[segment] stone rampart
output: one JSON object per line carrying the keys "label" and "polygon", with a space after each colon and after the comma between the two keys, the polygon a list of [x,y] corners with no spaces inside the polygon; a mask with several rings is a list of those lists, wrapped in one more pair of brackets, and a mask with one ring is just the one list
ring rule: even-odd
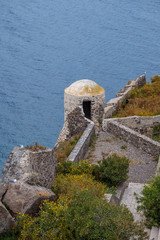
{"label": "stone rampart", "polygon": [[50,187],[53,181],[56,171],[57,160],[53,149],[47,149],[42,151],[34,152],[23,148],[15,147],[12,152],[11,152],[7,161],[3,169],[1,177],[3,181],[7,182],[15,180],[19,180],[33,185],[39,185],[45,187]]}
{"label": "stone rampart", "polygon": [[142,86],[146,83],[146,77],[144,73],[143,75],[142,75],[136,79],[132,80],[134,81],[129,81],[126,85],[124,89],[121,90],[117,93],[116,98],[114,98],[107,102],[106,106],[104,110],[104,119],[109,118],[115,113],[117,112],[122,102],[129,97],[130,91],[135,88],[138,88]]}
{"label": "stone rampart", "polygon": [[105,119],[103,122],[103,130],[109,132],[110,132],[114,135],[124,140],[125,141],[130,143],[136,147],[141,149],[146,152],[154,156],[156,156],[160,154],[160,143],[154,141],[148,137],[141,134],[119,123],[113,119]]}
{"label": "stone rampart", "polygon": [[83,159],[88,149],[90,142],[91,139],[95,131],[94,123],[90,123],[85,130],[79,140],[75,147],[69,156],[68,159],[69,160],[73,162],[78,162]]}
{"label": "stone rampart", "polygon": [[114,118],[114,120],[115,120],[123,125],[132,129],[136,131],[149,137],[152,137],[153,131],[153,127],[155,126],[159,126],[160,124],[160,115],[158,115],[156,116],[147,117],[141,116],[134,116],[122,118]]}

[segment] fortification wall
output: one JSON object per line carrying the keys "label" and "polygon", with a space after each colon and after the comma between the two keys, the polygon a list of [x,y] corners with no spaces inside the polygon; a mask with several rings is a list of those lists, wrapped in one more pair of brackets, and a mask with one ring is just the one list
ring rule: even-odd
{"label": "fortification wall", "polygon": [[142,86],[146,83],[146,78],[145,74],[144,74],[139,77],[133,80],[134,81],[129,81],[124,88],[117,93],[116,98],[114,98],[107,102],[106,106],[104,110],[104,114],[103,118],[105,119],[110,118],[113,114],[117,112],[121,104],[124,100],[128,98],[131,91],[133,89],[137,87],[138,88]]}
{"label": "fortification wall", "polygon": [[107,132],[111,132],[114,135],[122,139],[127,142],[131,143],[132,144],[136,147],[141,149],[146,152],[154,156],[158,156],[160,153],[160,143],[154,141],[148,137],[141,134],[121,124],[115,120],[113,119],[105,119],[103,122],[103,130]]}
{"label": "fortification wall", "polygon": [[88,149],[90,142],[91,139],[95,132],[95,127],[93,123],[90,123],[85,130],[79,140],[75,147],[69,156],[68,159],[69,160],[73,162],[78,162],[83,159]]}
{"label": "fortification wall", "polygon": [[149,137],[152,137],[153,133],[153,127],[155,126],[159,126],[160,124],[160,115],[156,116],[146,117],[134,116],[122,118],[114,118],[115,120],[125,126],[130,128],[136,131]]}
{"label": "fortification wall", "polygon": [[62,142],[69,139],[79,133],[85,130],[87,126],[90,122],[91,121],[86,118],[85,117],[83,111],[81,107],[76,107],[73,111],[68,114],[65,121],[62,129],[58,138],[57,143]]}
{"label": "fortification wall", "polygon": [[53,149],[49,149],[41,151],[35,152],[17,147],[15,147],[9,155],[8,159],[3,169],[1,177],[3,181],[7,182],[15,180],[19,180],[33,185],[39,185],[45,187],[50,187],[53,181],[56,171],[57,160],[54,154],[54,150]]}

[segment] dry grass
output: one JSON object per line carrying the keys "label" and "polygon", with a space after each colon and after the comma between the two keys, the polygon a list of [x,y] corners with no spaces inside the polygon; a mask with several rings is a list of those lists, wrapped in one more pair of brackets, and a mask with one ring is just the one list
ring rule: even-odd
{"label": "dry grass", "polygon": [[45,147],[41,145],[40,146],[38,142],[35,142],[35,145],[29,145],[31,146],[26,145],[28,146],[23,149],[25,149],[33,151],[46,150],[46,147]]}
{"label": "dry grass", "polygon": [[160,76],[158,75],[157,75],[152,78],[151,79],[151,85],[150,83],[146,83],[144,86],[139,89],[135,89],[131,91],[130,97],[128,99],[128,103],[124,102],[123,103],[115,117],[124,117],[136,115],[139,116],[150,116],[159,115],[160,113]]}
{"label": "dry grass", "polygon": [[80,133],[68,140],[60,143],[60,144],[55,154],[56,154],[58,162],[62,162],[65,161],[72,151],[77,143],[82,134],[82,132]]}

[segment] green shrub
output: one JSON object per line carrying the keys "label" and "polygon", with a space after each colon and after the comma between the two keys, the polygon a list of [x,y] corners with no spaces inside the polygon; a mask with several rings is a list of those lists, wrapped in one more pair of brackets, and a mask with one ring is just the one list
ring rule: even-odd
{"label": "green shrub", "polygon": [[19,231],[18,230],[14,228],[14,229],[9,232],[1,233],[0,236],[0,240],[17,240],[18,239]]}
{"label": "green shrub", "polygon": [[157,175],[149,184],[149,185],[144,186],[144,188],[142,192],[142,197],[138,197],[137,195],[137,200],[140,205],[138,206],[138,210],[143,212],[146,218],[146,223],[148,227],[154,226],[159,227],[160,227],[160,175]]}
{"label": "green shrub", "polygon": [[57,203],[51,202],[45,202],[37,218],[31,218],[24,215],[20,216],[19,226],[21,227],[21,234],[19,240],[27,240],[29,239],[40,240],[99,240],[97,239],[106,240],[124,240],[135,239],[144,240],[146,239],[144,231],[144,226],[134,222],[132,215],[126,207],[122,206],[117,206],[110,204],[103,198],[96,196],[89,190],[85,189],[78,194],[74,196],[72,200],[69,200],[61,197]]}
{"label": "green shrub", "polygon": [[84,160],[77,163],[69,161],[65,161],[61,163],[58,164],[57,169],[57,174],[64,174],[62,175],[70,174],[75,175],[88,174],[92,174],[92,170],[93,168],[91,164],[87,161],[84,161]]}
{"label": "green shrub", "polygon": [[103,160],[98,162],[98,163],[99,164],[94,166],[93,174],[95,177],[95,179],[105,183],[110,187],[119,185],[121,183],[127,180],[128,176],[127,177],[129,165],[129,159],[128,159],[124,156],[121,157],[115,154],[113,154],[107,158],[103,158]]}
{"label": "green shrub", "polygon": [[121,148],[122,150],[126,150],[127,148],[127,146],[126,145],[122,145]]}
{"label": "green shrub", "polygon": [[74,196],[74,195],[85,189],[87,189],[91,191],[95,196],[103,196],[105,191],[107,191],[106,186],[101,183],[94,180],[93,177],[86,175],[71,175],[69,174],[65,176],[61,174],[55,178],[54,183],[52,189],[54,193],[55,193],[57,197],[61,195],[67,195],[69,199],[70,198]]}
{"label": "green shrub", "polygon": [[108,203],[105,199],[97,197],[93,197],[93,196],[90,192],[86,190],[87,191],[82,191],[79,195],[75,196],[69,204],[65,223],[67,224],[71,232],[72,239],[85,240],[83,239],[90,240],[104,239],[109,240],[128,240],[132,237],[138,236],[140,237],[136,239],[145,239],[144,227],[139,225],[135,223],[132,215],[126,207],[120,205],[116,206],[112,204],[108,204]]}
{"label": "green shrub", "polygon": [[39,217],[31,218],[31,217],[27,215],[22,214],[24,215],[19,214],[18,227],[21,231],[20,232],[20,236],[17,240],[56,240],[65,239],[64,237],[68,230],[65,228],[64,221],[65,214],[67,210],[68,199],[62,198],[60,198],[58,202],[53,202],[45,201],[39,213]]}
{"label": "green shrub", "polygon": [[160,142],[160,125],[155,125],[153,128],[153,137],[152,135],[153,140]]}

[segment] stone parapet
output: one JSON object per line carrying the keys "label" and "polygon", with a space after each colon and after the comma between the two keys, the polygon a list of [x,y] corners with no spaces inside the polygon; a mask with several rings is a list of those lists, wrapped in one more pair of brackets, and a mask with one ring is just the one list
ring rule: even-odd
{"label": "stone parapet", "polygon": [[90,142],[91,139],[95,131],[95,128],[93,123],[90,123],[85,130],[79,140],[75,147],[69,156],[68,159],[69,160],[73,162],[78,162],[83,159],[88,149]]}
{"label": "stone parapet", "polygon": [[14,180],[21,180],[22,182],[26,182],[33,185],[40,185],[44,187],[48,187],[52,184],[56,171],[57,160],[53,149],[47,149],[42,151],[34,152],[23,148],[15,147],[9,155],[9,157],[3,169],[1,177],[2,181],[9,182],[14,182]]}
{"label": "stone parapet", "polygon": [[152,137],[153,131],[153,127],[155,126],[159,126],[160,124],[160,115],[156,115],[158,116],[143,117],[145,116],[134,116],[122,118],[115,118],[113,119],[125,126],[130,128],[136,131],[149,137]]}
{"label": "stone parapet", "polygon": [[105,119],[103,122],[103,130],[109,132],[123,140],[130,143],[136,147],[141,149],[146,152],[154,156],[156,156],[160,154],[160,143],[157,142],[151,139],[150,138],[138,133],[132,129],[129,128],[119,123],[113,119]]}

